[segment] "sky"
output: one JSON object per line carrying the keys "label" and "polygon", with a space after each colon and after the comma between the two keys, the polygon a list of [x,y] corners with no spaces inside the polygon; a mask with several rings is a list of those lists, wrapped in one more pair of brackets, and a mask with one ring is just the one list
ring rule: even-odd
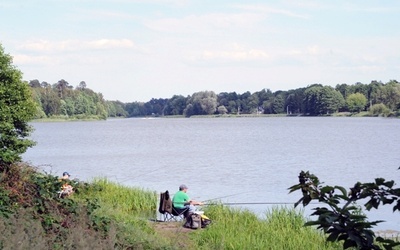
{"label": "sky", "polygon": [[106,100],[118,100],[123,102],[148,101],[153,98],[170,98],[174,95],[187,96],[199,91],[234,92],[241,94],[248,91],[252,93],[266,89],[273,91],[296,89],[317,83],[333,86],[344,83],[351,85],[359,82],[367,84],[374,80],[385,82],[392,80],[400,80],[400,1],[396,0],[324,0],[274,0],[99,0],[0,0],[0,41],[5,51],[13,57],[13,64],[22,71],[24,80],[38,80],[52,84],[64,79],[75,88],[83,80],[90,89],[102,94]]}

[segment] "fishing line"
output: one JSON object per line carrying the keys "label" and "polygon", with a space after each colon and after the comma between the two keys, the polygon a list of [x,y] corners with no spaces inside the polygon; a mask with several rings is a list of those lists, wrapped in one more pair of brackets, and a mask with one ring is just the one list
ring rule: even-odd
{"label": "fishing line", "polygon": [[[293,205],[296,203],[294,202],[225,202],[221,203],[217,203],[205,204],[208,205],[272,205],[270,204],[275,205],[273,204],[280,205],[289,205],[287,204]],[[318,203],[308,203],[311,204],[320,204]]]}
{"label": "fishing line", "polygon": [[242,194],[249,193],[251,192],[249,191],[245,192],[243,192],[230,195],[228,195],[220,197],[209,199],[202,202],[207,202],[219,199],[230,197]]}
{"label": "fishing line", "polygon": [[[216,202],[218,203],[203,204],[206,205],[293,205],[297,202],[224,202],[220,203]],[[322,203],[311,202],[307,204],[314,205],[320,204]]]}
{"label": "fishing line", "polygon": [[158,168],[156,169],[142,174],[134,176],[135,177],[131,176],[127,177],[129,178],[125,178],[118,182],[120,183],[127,182],[125,181],[131,180],[135,180],[135,179],[146,175],[149,174],[153,173],[160,170],[164,168],[165,167],[160,167],[162,168]]}

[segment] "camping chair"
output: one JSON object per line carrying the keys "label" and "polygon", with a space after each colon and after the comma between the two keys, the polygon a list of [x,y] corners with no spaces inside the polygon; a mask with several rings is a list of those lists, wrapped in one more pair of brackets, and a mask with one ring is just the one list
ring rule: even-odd
{"label": "camping chair", "polygon": [[175,220],[173,221],[179,221],[184,219],[184,215],[186,211],[190,208],[184,209],[177,209],[173,207],[172,201],[169,194],[169,193],[168,189],[166,192],[160,194],[160,203],[158,212],[159,211],[162,215],[163,214],[163,222]]}

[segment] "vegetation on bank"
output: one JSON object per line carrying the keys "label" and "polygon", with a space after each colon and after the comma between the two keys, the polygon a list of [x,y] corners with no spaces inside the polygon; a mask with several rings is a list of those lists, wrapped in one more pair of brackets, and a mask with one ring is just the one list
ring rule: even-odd
{"label": "vegetation on bank", "polygon": [[[181,223],[156,221],[157,201],[157,192],[132,187],[128,187],[103,179],[96,179],[89,183],[73,180],[68,182],[74,187],[75,193],[67,198],[60,198],[58,192],[61,188],[62,182],[58,177],[39,172],[34,168],[25,164],[14,164],[7,169],[1,169],[0,194],[0,249],[36,248],[41,249],[82,249],[86,248],[103,249],[340,249],[344,248],[337,242],[327,242],[323,233],[312,227],[304,227],[306,220],[300,212],[288,207],[275,207],[265,212],[265,218],[261,219],[248,210],[230,207],[215,203],[204,207],[205,214],[212,220],[212,224],[203,229],[184,231]],[[161,225],[172,223],[173,232]]]}
{"label": "vegetation on bank", "polygon": [[292,208],[280,207],[276,207],[270,210],[266,211],[266,219],[259,219],[254,213],[244,209],[236,209],[216,204],[209,206],[205,209],[207,216],[213,219],[213,224],[205,230],[200,231],[192,237],[199,249],[311,249],[319,250],[328,249],[341,249],[340,245],[336,243],[326,243],[325,238],[322,233],[312,228],[303,227],[305,220],[301,213]]}
{"label": "vegetation on bank", "polygon": [[[63,183],[58,177],[38,172],[36,169],[24,164],[14,164],[6,168],[1,167],[0,194],[0,249],[26,249],[30,248],[43,249],[164,249],[169,247],[157,236],[147,220],[140,215],[144,212],[154,211],[156,205],[148,206],[149,201],[154,201],[154,193],[146,191],[133,189],[119,190],[113,193],[114,199],[119,199],[118,201],[105,199],[98,195],[103,191],[115,187],[101,182],[87,183],[75,181],[67,181],[74,187],[75,193],[67,198],[59,198],[59,192]],[[130,204],[123,199],[127,197],[136,197]],[[124,207],[123,204],[127,204],[129,208]]]}
{"label": "vegetation on bank", "polygon": [[109,117],[146,117],[179,116],[190,117],[194,116],[225,115],[297,115],[315,116],[330,115],[343,112],[355,115],[361,112],[367,112],[366,116],[400,116],[400,83],[395,80],[385,83],[373,81],[369,84],[357,83],[353,85],[339,84],[334,88],[320,84],[314,84],[306,87],[293,90],[273,92],[267,88],[253,93],[247,92],[240,94],[233,92],[229,93],[225,92],[217,94],[212,91],[200,91],[186,97],[179,95],[175,95],[171,98],[159,99],[154,98],[147,102],[133,102],[125,103],[118,101],[108,101],[104,99],[101,93],[96,93],[87,87],[84,81],[80,82],[75,88],[63,79],[53,84],[36,80],[29,81],[37,109],[36,118],[83,119],[91,118],[102,119]]}
{"label": "vegetation on bank", "polygon": [[295,207],[301,204],[306,207],[313,199],[326,206],[317,207],[313,209],[312,216],[317,216],[316,220],[307,222],[305,225],[310,226],[316,226],[328,235],[327,240],[333,242],[343,242],[343,249],[354,248],[366,250],[372,249],[377,250],[383,249],[390,250],[400,248],[400,243],[398,239],[389,239],[378,236],[373,232],[372,228],[383,221],[368,221],[367,216],[363,213],[362,206],[357,205],[356,201],[362,201],[366,210],[377,209],[381,205],[393,205],[393,213],[400,212],[400,188],[396,188],[393,180],[387,181],[383,178],[376,178],[373,182],[365,183],[357,182],[347,191],[344,187],[338,186],[323,186],[318,177],[308,172],[301,171],[299,175],[299,183],[289,188],[290,192],[301,191],[302,197],[295,203]]}
{"label": "vegetation on bank", "polygon": [[[104,179],[97,179],[90,183],[75,181],[70,181],[76,193],[67,198],[60,198],[58,194],[62,184],[58,177],[42,173],[25,164],[15,164],[6,169],[1,169],[0,196],[0,249],[11,249],[32,248],[47,249],[81,249],[90,247],[96,249],[183,249],[182,242],[170,238],[171,235],[155,230],[156,224],[166,222],[155,222],[157,206],[157,194],[152,191],[123,186]],[[186,232],[184,237],[188,248],[199,249],[300,249],[341,249],[334,244],[326,244],[324,236],[312,228],[306,228],[302,226],[305,222],[301,215],[292,209],[278,208],[269,211],[265,220],[258,219],[256,215],[246,210],[238,210],[216,204],[205,208],[206,214],[214,221],[208,228]],[[183,234],[180,223],[173,235]]]}

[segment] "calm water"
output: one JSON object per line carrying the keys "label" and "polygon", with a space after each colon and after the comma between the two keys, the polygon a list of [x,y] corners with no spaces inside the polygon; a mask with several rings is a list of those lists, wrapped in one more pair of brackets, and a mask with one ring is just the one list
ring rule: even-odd
{"label": "calm water", "polygon": [[[297,183],[300,170],[308,170],[316,175],[326,184],[350,187],[357,181],[370,182],[377,177],[398,181],[400,173],[397,169],[400,165],[400,120],[379,118],[344,118],[276,117],[278,118],[186,119],[128,119],[88,122],[33,123],[35,130],[32,137],[38,144],[24,154],[24,159],[46,171],[56,175],[68,170],[74,179],[88,180],[101,176],[123,184],[161,192],[167,190],[173,193],[182,182],[189,186],[189,195],[194,199],[202,200],[219,199],[225,202],[293,202],[300,198],[300,193],[288,194],[288,187]],[[391,229],[400,230],[400,220],[399,213],[392,213],[390,207],[376,211],[369,215],[372,220],[382,219],[387,220],[376,229]],[[273,205],[244,205],[260,215]],[[306,216],[311,211],[305,209]]]}

